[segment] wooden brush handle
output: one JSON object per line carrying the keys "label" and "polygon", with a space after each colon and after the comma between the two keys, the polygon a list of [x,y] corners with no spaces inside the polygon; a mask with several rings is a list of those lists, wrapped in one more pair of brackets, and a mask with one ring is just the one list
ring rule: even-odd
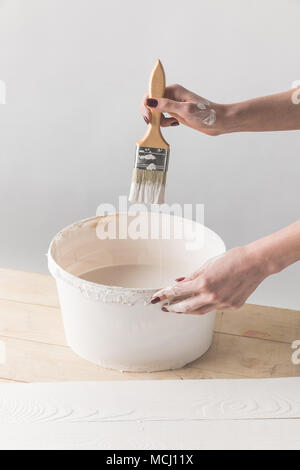
{"label": "wooden brush handle", "polygon": [[[169,149],[169,144],[166,142],[161,133],[160,124],[161,113],[157,111],[156,112],[154,107],[152,110],[151,108],[152,117],[151,122],[148,126],[147,132],[141,140],[136,143],[140,146]],[[150,77],[149,86],[149,98],[161,98],[164,96],[165,88],[165,73],[162,65],[159,59],[155,65],[153,69]]]}

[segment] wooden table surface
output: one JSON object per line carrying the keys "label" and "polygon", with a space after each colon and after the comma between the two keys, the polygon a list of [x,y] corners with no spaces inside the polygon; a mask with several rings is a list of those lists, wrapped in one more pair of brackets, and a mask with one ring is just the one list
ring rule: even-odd
{"label": "wooden table surface", "polygon": [[0,382],[37,382],[157,379],[244,378],[294,377],[300,375],[300,365],[293,365],[291,358],[293,351],[291,345],[294,340],[300,339],[300,311],[252,305],[246,305],[238,311],[230,311],[218,312],[213,343],[210,349],[204,356],[185,367],[174,371],[147,373],[123,373],[102,368],[78,357],[66,344],[54,280],[47,275],[4,269],[0,269]]}

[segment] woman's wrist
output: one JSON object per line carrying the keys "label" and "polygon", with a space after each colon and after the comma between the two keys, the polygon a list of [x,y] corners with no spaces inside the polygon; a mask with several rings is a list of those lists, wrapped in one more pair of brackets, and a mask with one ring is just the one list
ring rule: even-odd
{"label": "woman's wrist", "polygon": [[242,263],[243,263],[247,272],[251,273],[256,273],[262,280],[272,274],[272,267],[270,261],[268,259],[263,247],[258,245],[256,241],[247,245],[242,246],[241,255],[242,259]]}
{"label": "woman's wrist", "polygon": [[246,246],[247,252],[250,257],[253,257],[254,262],[262,266],[266,276],[272,275],[281,271],[290,265],[300,260],[300,221],[299,221],[283,229],[268,236],[253,242]]}
{"label": "woman's wrist", "polygon": [[272,250],[267,240],[263,238],[246,245],[246,250],[248,258],[251,259],[251,262],[258,267],[261,271],[264,277],[267,277],[280,271],[277,258],[274,259],[274,254],[272,254]]}
{"label": "woman's wrist", "polygon": [[222,105],[223,109],[223,120],[224,134],[228,133],[248,131],[247,127],[249,126],[249,116],[248,109],[249,107],[247,102],[240,102],[242,103],[237,103]]}

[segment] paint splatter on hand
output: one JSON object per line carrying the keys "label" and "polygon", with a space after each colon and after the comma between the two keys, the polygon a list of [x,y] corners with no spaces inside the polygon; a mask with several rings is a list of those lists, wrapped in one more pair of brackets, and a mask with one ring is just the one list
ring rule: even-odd
{"label": "paint splatter on hand", "polygon": [[[180,123],[200,131],[208,135],[218,135],[224,133],[224,128],[223,124],[225,111],[225,105],[216,104],[186,89],[180,85],[177,84],[166,87],[164,98],[149,98],[147,93],[144,96],[141,105],[141,113],[144,119],[147,124],[151,122],[151,109],[161,112],[161,126],[166,127],[178,125]],[[167,113],[172,117],[167,117],[162,113]]]}
{"label": "paint splatter on hand", "polygon": [[[268,275],[264,264],[249,251],[247,247],[238,247],[228,251],[221,255],[211,259],[204,264],[199,270],[170,286],[156,292],[152,299],[152,303],[156,303],[160,301],[169,301],[162,306],[163,311],[178,313],[183,313],[204,314],[216,309],[236,309],[241,307],[250,295],[257,287]],[[178,297],[185,297],[179,301]]]}

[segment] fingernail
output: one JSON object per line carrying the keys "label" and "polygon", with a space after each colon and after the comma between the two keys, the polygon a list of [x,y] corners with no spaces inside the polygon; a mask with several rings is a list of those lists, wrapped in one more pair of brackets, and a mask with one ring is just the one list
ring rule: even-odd
{"label": "fingernail", "polygon": [[162,310],[165,312],[169,312],[169,309],[168,311],[166,307],[162,307]]}
{"label": "fingernail", "polygon": [[148,125],[149,123],[149,119],[145,116],[143,116],[144,120]]}
{"label": "fingernail", "polygon": [[152,304],[156,304],[156,303],[160,302],[160,298],[158,297],[154,297],[151,301]]}
{"label": "fingernail", "polygon": [[184,280],[186,278],[184,277],[180,277],[174,280],[177,282],[180,282]]}
{"label": "fingernail", "polygon": [[158,104],[158,101],[157,100],[152,98],[148,98],[146,101],[147,106],[155,108]]}
{"label": "fingernail", "polygon": [[180,123],[178,121],[174,121],[171,125],[172,126],[178,126]]}

